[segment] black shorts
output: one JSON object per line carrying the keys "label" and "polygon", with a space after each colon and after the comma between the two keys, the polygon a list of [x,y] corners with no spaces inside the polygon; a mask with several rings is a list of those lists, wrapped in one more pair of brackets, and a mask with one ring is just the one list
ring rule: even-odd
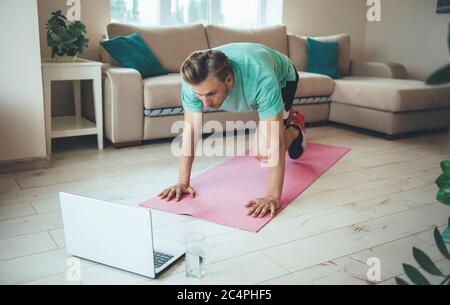
{"label": "black shorts", "polygon": [[294,67],[294,68],[296,72],[296,80],[294,81],[290,81],[286,82],[286,86],[281,90],[282,97],[285,107],[285,111],[288,112],[291,110],[295,98],[295,94],[297,90],[299,79],[299,75],[295,66]]}

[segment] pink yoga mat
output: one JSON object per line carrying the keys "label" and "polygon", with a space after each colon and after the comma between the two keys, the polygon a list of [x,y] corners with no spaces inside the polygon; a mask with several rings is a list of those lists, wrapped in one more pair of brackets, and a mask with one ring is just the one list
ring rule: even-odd
{"label": "pink yoga mat", "polygon": [[[253,232],[259,232],[271,219],[269,214],[264,218],[253,218],[246,215],[248,210],[245,206],[249,201],[266,195],[268,183],[268,169],[261,167],[259,162],[254,157],[242,156],[228,160],[196,177],[191,179],[191,185],[197,192],[196,199],[186,195],[181,202],[176,203],[175,201],[169,202],[162,200],[157,196],[141,204],[144,207],[182,215],[190,215],[211,222]],[[290,203],[348,152],[349,148],[340,147],[310,143],[300,160],[294,161],[287,157],[283,192],[281,200],[281,206],[277,211],[277,215]]]}

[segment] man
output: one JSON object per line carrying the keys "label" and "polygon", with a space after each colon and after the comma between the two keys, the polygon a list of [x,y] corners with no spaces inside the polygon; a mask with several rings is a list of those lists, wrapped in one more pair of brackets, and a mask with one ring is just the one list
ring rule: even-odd
{"label": "man", "polygon": [[[297,159],[302,155],[306,145],[305,134],[304,118],[299,112],[293,112],[292,107],[299,79],[296,68],[287,56],[262,44],[250,43],[234,43],[207,50],[197,51],[190,55],[183,64],[180,71],[183,79],[182,88],[182,102],[185,113],[185,123],[194,127],[196,114],[202,113],[203,108],[209,108],[234,112],[248,112],[257,111],[261,121],[257,132],[265,136],[268,143],[266,153],[258,153],[257,158],[261,161],[266,161],[273,156],[277,156],[277,161],[269,169],[269,185],[266,197],[253,199],[247,205],[249,216],[262,218],[270,212],[272,218],[280,206],[280,202],[284,180],[285,160],[285,154],[288,149],[290,158]],[[185,193],[195,197],[196,192],[190,185],[190,176],[198,138],[193,130],[185,129],[183,136],[183,154],[180,159],[180,172],[178,184],[168,188],[159,194],[160,198],[170,201],[175,198],[178,203]],[[279,130],[276,134],[270,131]],[[271,129],[271,125],[278,128]]]}

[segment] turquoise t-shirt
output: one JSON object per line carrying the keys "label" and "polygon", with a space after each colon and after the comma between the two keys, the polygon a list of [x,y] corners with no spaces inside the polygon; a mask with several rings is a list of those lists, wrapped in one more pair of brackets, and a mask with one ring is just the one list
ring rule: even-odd
{"label": "turquoise t-shirt", "polygon": [[[255,110],[259,113],[260,118],[263,119],[274,117],[282,111],[284,107],[284,103],[281,95],[281,89],[285,87],[287,81],[295,81],[297,72],[294,67],[290,59],[285,55],[264,45],[255,43],[233,43],[218,47],[213,49],[222,51],[229,59],[232,65],[234,73],[234,84],[227,97],[219,109],[230,112],[251,112]],[[190,112],[203,112],[203,103],[193,91],[191,86],[183,81],[182,84],[182,104],[185,111]]]}

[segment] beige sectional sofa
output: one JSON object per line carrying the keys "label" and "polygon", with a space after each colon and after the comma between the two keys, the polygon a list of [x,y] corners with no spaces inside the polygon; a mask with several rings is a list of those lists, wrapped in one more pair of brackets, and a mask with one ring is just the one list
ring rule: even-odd
{"label": "beige sectional sofa", "polygon": [[[332,121],[377,131],[389,135],[393,135],[426,129],[447,128],[450,124],[450,86],[430,87],[419,81],[407,80],[407,71],[403,66],[396,64],[357,62],[350,60],[350,36],[346,34],[314,38],[323,41],[337,41],[339,45],[339,68],[343,78],[335,81],[327,76],[307,72],[307,51],[306,38],[287,33],[285,25],[273,26],[257,30],[240,30],[210,25],[206,26],[200,24],[175,27],[152,28],[112,23],[108,25],[108,36],[127,35],[138,31],[163,66],[170,74],[143,79],[136,70],[120,67],[101,46],[101,56],[103,63],[105,132],[106,136],[116,147],[136,145],[146,140],[174,137],[171,131],[172,123],[183,119],[183,112],[180,95],[181,81],[179,70],[184,60],[195,50],[206,49],[233,42],[253,42],[262,43],[289,56],[301,75],[294,105],[296,109],[304,113],[308,123],[321,123]],[[257,113],[241,113],[209,112],[204,114],[204,121],[215,120],[223,122],[230,120],[258,120]]]}

